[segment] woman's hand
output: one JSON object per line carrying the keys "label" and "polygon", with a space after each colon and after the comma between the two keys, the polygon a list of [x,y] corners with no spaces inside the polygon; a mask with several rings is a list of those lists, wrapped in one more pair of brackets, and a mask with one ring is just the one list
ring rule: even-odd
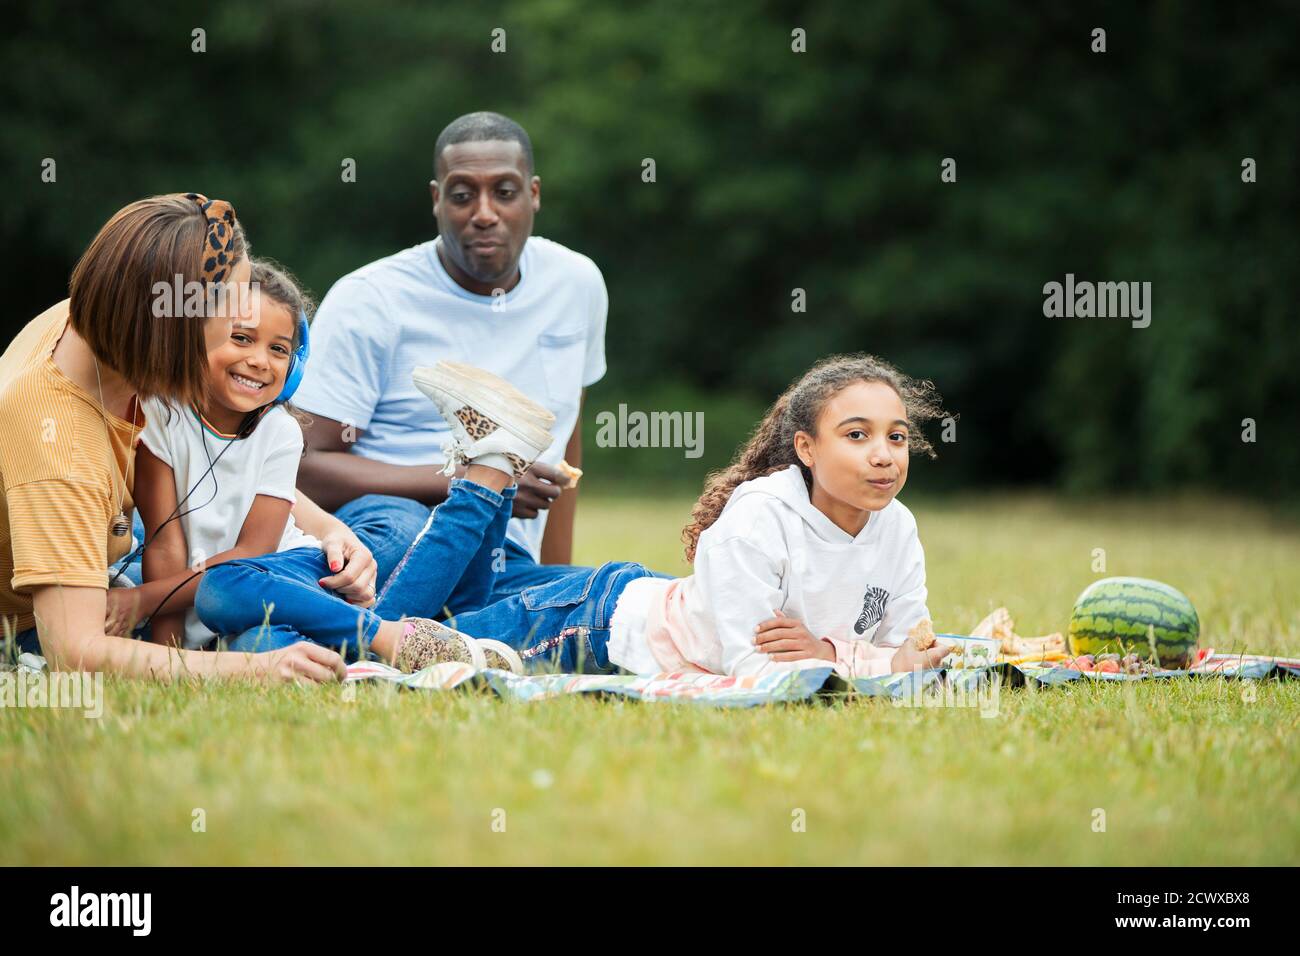
{"label": "woman's hand", "polygon": [[340,655],[331,649],[310,642],[302,641],[281,650],[252,655],[254,672],[259,676],[272,683],[330,683],[340,681],[346,676],[346,668]]}
{"label": "woman's hand", "polygon": [[131,637],[133,629],[141,622],[140,589],[136,587],[109,587],[106,592],[106,609],[104,631],[107,635]]}
{"label": "woman's hand", "polygon": [[898,649],[891,660],[891,672],[899,673],[922,669],[934,669],[952,649],[952,645],[937,644],[923,651],[917,649],[914,639],[909,637]]}
{"label": "woman's hand", "polygon": [[828,641],[814,637],[800,621],[776,610],[775,617],[759,624],[756,629],[755,642],[759,650],[775,661],[795,661],[809,659],[821,659],[834,662],[836,658],[835,648]]}
{"label": "woman's hand", "polygon": [[376,597],[375,585],[377,576],[377,565],[371,552],[347,525],[340,521],[336,521],[321,539],[322,548],[333,575],[319,579],[319,584],[323,587],[335,591],[349,603],[362,607],[370,607],[375,603]]}

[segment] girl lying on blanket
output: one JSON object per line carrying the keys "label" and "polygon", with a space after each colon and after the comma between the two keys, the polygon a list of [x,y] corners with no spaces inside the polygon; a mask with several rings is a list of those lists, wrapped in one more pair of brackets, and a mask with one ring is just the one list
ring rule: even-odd
{"label": "girl lying on blanket", "polygon": [[301,428],[283,405],[306,363],[307,300],[289,277],[266,262],[254,261],[251,278],[258,290],[253,321],[234,323],[228,342],[209,354],[208,397],[205,405],[181,407],[158,400],[149,408],[137,464],[136,500],[145,528],[144,581],[175,580],[176,586],[150,617],[150,639],[195,648],[209,646],[217,635],[227,636],[231,650],[273,650],[306,638],[355,657],[366,650],[409,671],[452,659],[480,667],[521,668],[512,648],[489,640],[467,641],[433,620],[455,589],[464,606],[480,606],[492,589],[494,548],[501,549],[518,477],[550,443],[553,415],[492,375],[449,363],[415,370],[416,382],[463,431],[477,437],[464,479],[452,480],[449,498],[430,513],[429,520],[370,607],[354,606],[318,583],[331,572],[317,539],[299,530],[290,514],[303,442]]}
{"label": "girl lying on blanket", "polygon": [[907,632],[927,618],[924,556],[912,514],[895,498],[907,479],[910,452],[934,453],[918,426],[942,414],[930,383],[912,381],[878,358],[857,355],[832,357],[816,364],[778,399],[731,466],[711,477],[684,534],[695,573],[683,579],[666,580],[633,563],[611,563],[524,590],[518,595],[454,619],[455,641],[493,637],[514,646],[528,669],[555,668],[565,671],[622,669],[642,674],[687,671],[740,675],[831,664],[844,676],[867,676],[935,666],[949,649],[943,644],[920,649]]}

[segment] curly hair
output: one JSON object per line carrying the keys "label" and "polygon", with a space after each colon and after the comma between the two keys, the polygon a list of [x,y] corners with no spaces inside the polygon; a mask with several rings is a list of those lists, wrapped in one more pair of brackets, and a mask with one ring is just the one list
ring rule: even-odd
{"label": "curly hair", "polygon": [[810,490],[812,486],[812,472],[799,460],[794,447],[795,435],[799,430],[815,436],[817,420],[828,402],[843,389],[859,382],[886,384],[900,396],[912,428],[909,433],[908,450],[936,458],[934,448],[919,430],[920,424],[945,417],[940,398],[932,382],[911,379],[883,360],[863,353],[830,356],[814,364],[776,400],[730,465],[707,476],[705,488],[693,509],[691,521],[683,530],[687,561],[693,563],[700,535],[716,521],[736,487],[746,481],[775,473],[793,464],[798,465]]}

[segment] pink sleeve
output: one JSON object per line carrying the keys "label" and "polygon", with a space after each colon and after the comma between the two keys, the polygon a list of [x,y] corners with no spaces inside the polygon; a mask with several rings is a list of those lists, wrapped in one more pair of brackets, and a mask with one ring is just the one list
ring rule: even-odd
{"label": "pink sleeve", "polygon": [[823,638],[832,644],[836,653],[836,670],[844,677],[872,677],[888,675],[892,672],[891,661],[898,648],[890,647],[879,647],[867,640],[855,640],[849,641],[832,638]]}

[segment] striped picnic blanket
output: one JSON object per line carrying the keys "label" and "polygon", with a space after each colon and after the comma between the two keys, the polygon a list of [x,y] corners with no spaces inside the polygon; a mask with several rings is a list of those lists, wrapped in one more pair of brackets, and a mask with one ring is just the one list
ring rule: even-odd
{"label": "striped picnic blanket", "polygon": [[1214,653],[1189,670],[1159,670],[1143,675],[1076,671],[1047,663],[996,664],[985,668],[921,671],[841,681],[829,665],[757,677],[730,677],[698,673],[659,674],[654,676],[563,674],[521,676],[498,670],[476,671],[468,664],[442,663],[409,675],[376,661],[350,664],[345,682],[382,681],[414,689],[449,690],[460,687],[486,686],[501,697],[533,702],[569,694],[594,694],[652,702],[688,703],[722,707],[747,707],[809,699],[819,692],[854,692],[865,696],[907,699],[942,684],[959,689],[975,689],[996,676],[1002,686],[1012,687],[1032,682],[1043,688],[1061,686],[1078,680],[1133,681],[1210,677],[1239,679],[1300,678],[1300,659]]}

